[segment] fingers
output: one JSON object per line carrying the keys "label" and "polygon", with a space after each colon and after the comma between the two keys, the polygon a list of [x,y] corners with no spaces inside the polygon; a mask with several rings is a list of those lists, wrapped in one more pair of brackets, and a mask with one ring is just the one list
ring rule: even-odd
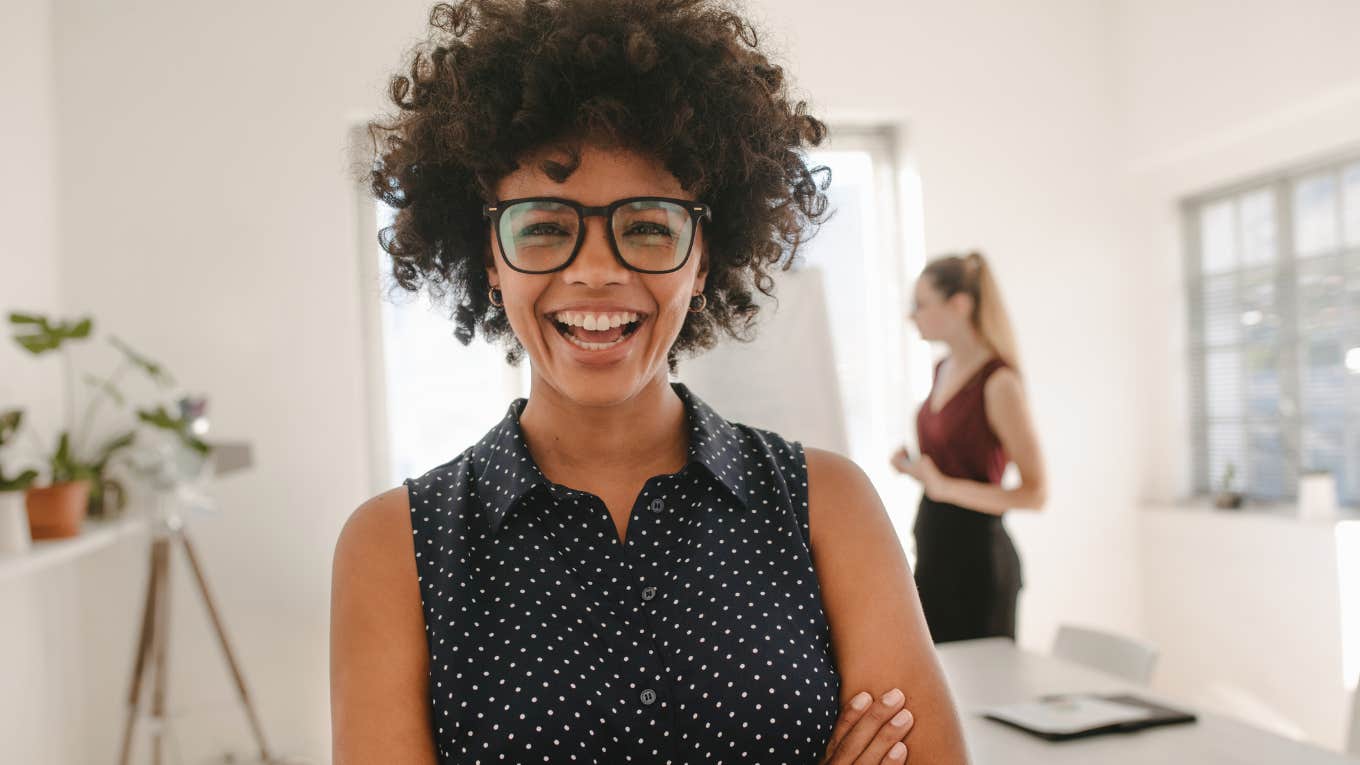
{"label": "fingers", "polygon": [[880,762],[880,765],[900,765],[906,761],[908,750],[906,745],[902,741],[898,741],[890,748],[888,752]]}
{"label": "fingers", "polygon": [[828,762],[837,750],[845,735],[869,707],[873,700],[871,694],[864,692],[860,692],[842,706],[841,712],[830,735],[823,762]]}
{"label": "fingers", "polygon": [[891,466],[899,472],[905,472],[905,468],[909,464],[910,460],[905,448],[900,448],[891,455],[889,462]]}
{"label": "fingers", "polygon": [[905,737],[913,722],[911,712],[902,709],[905,699],[904,694],[898,689],[893,689],[871,704],[860,715],[850,726],[828,758],[829,765],[845,765],[862,763],[877,764],[885,757],[895,744]]}
{"label": "fingers", "polygon": [[905,756],[906,746],[902,740],[911,728],[914,720],[909,710],[904,708],[895,712],[878,730],[859,757],[854,762],[858,765],[878,765],[884,762],[900,764],[905,758],[891,759],[890,755],[896,750]]}

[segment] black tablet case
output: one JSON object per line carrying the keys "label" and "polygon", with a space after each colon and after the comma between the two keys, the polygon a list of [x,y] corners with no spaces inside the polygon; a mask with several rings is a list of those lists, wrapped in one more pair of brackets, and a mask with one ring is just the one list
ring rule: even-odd
{"label": "black tablet case", "polygon": [[[1132,695],[1090,695],[1095,698],[1149,709],[1150,715],[1138,720],[1095,727],[1070,733],[1055,733],[1033,730],[1022,725],[989,714],[983,715],[988,718],[1050,741],[1061,741],[1113,733],[1126,733],[1154,727],[1195,722],[1197,718],[1193,714],[1147,701]],[[1060,698],[1069,694],[1055,696],[1044,696],[1040,700]]]}

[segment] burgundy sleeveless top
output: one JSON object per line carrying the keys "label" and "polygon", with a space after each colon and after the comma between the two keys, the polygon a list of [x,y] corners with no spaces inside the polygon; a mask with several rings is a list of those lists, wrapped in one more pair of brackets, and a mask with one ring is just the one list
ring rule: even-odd
{"label": "burgundy sleeveless top", "polygon": [[942,361],[936,364],[931,394],[919,409],[917,417],[918,442],[922,454],[930,456],[941,472],[948,476],[986,483],[999,483],[1009,459],[987,419],[984,400],[984,385],[994,371],[1009,365],[999,358],[994,357],[987,362],[936,412],[931,411],[931,403],[938,383]]}

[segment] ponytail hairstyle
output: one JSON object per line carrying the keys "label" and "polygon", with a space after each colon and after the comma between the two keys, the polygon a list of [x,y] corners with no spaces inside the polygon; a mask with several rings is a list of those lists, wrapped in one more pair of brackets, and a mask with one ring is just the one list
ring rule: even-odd
{"label": "ponytail hairstyle", "polygon": [[973,300],[972,324],[995,354],[1018,372],[1020,368],[1018,350],[1012,325],[1004,305],[998,285],[985,258],[975,251],[963,256],[950,255],[931,260],[922,273],[946,299],[960,293],[968,294]]}

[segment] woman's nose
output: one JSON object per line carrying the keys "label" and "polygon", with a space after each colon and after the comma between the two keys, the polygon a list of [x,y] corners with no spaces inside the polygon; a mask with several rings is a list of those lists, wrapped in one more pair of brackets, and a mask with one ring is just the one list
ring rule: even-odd
{"label": "woman's nose", "polygon": [[596,218],[588,218],[585,222],[585,228],[580,250],[571,264],[566,270],[570,276],[585,282],[594,282],[606,280],[616,280],[627,270],[615,257],[609,238],[606,221]]}

